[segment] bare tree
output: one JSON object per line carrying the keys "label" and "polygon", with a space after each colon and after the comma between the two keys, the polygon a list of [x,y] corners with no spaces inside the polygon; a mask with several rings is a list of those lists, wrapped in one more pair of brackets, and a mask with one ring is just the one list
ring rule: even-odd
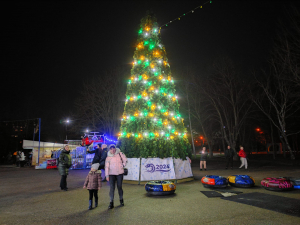
{"label": "bare tree", "polygon": [[252,96],[252,99],[261,110],[269,119],[278,131],[290,154],[291,159],[296,159],[289,143],[288,136],[299,133],[300,132],[299,128],[294,129],[292,120],[300,108],[299,104],[300,96],[299,85],[300,87],[300,12],[294,7],[292,11],[289,12],[289,23],[285,24],[281,23],[281,29],[274,42],[274,48],[272,52],[271,60],[269,62],[270,68],[268,71],[264,71],[256,77],[256,81],[260,90],[256,96]]}
{"label": "bare tree", "polygon": [[281,64],[282,70],[283,70],[290,75],[285,77],[286,79],[290,79],[291,81],[296,83],[297,86],[300,86],[300,13],[296,7],[292,7],[292,8],[288,13],[288,23],[280,22],[280,31],[275,40],[275,46],[273,52],[273,57],[277,62]]}
{"label": "bare tree", "polygon": [[222,132],[226,142],[229,145],[235,150],[238,138],[240,134],[241,129],[244,124],[251,109],[252,105],[247,93],[249,85],[245,82],[243,80],[240,74],[231,60],[227,58],[223,58],[222,60],[214,65],[214,71],[212,75],[204,80],[200,81],[199,85],[201,86],[202,91],[209,102],[211,106],[210,107],[214,110],[213,114],[222,128]]}
{"label": "bare tree", "polygon": [[120,127],[120,119],[124,109],[125,97],[125,88],[126,88],[124,79],[122,79],[122,74],[119,69],[114,69],[103,74],[87,82],[83,86],[83,90],[80,97],[76,103],[77,109],[78,109],[77,113],[78,127],[83,128],[88,128],[95,130],[108,134],[115,137]]}
{"label": "bare tree", "polygon": [[299,98],[295,94],[295,84],[288,79],[282,64],[273,58],[270,62],[271,68],[270,72],[263,71],[259,76],[259,78],[255,75],[257,84],[261,91],[257,92],[256,95],[252,95],[252,100],[267,117],[277,129],[280,134],[290,153],[291,160],[296,158],[293,153],[288,140],[288,136],[293,134],[295,132],[292,130],[287,128],[287,120],[293,117],[298,110],[300,109],[299,104]]}

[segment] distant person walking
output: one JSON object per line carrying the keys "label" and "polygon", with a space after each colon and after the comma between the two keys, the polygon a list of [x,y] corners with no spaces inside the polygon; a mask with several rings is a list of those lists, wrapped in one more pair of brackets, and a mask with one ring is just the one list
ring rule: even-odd
{"label": "distant person walking", "polygon": [[233,164],[234,150],[228,145],[227,149],[225,149],[225,157],[227,161],[226,166],[225,170],[226,169],[228,169],[229,164],[231,165],[231,169],[233,169]]}
{"label": "distant person walking", "polygon": [[206,147],[204,147],[203,146],[202,151],[200,151],[201,156],[200,161],[200,171],[202,171],[202,167],[204,166],[204,170],[206,170],[206,162],[208,153],[206,151]]}
{"label": "distant person walking", "polygon": [[114,208],[114,200],[115,182],[117,182],[117,186],[119,195],[120,205],[124,207],[123,192],[122,185],[124,173],[124,168],[122,167],[126,166],[127,160],[125,154],[121,152],[119,148],[115,148],[117,147],[113,144],[109,146],[109,149],[105,163],[105,172],[106,180],[109,181],[110,185],[110,194],[109,192],[110,198],[110,203],[108,209],[110,209]]}
{"label": "distant person walking", "polygon": [[67,183],[67,178],[69,170],[69,169],[71,166],[72,165],[71,160],[70,152],[69,147],[67,144],[62,151],[59,157],[58,169],[59,173],[61,176],[61,180],[60,184],[61,190],[67,191],[68,190]]}
{"label": "distant person walking", "polygon": [[91,210],[92,208],[93,197],[94,195],[95,201],[95,207],[99,206],[98,205],[98,189],[99,191],[102,186],[101,170],[98,170],[99,166],[99,163],[95,163],[97,164],[92,164],[91,169],[88,174],[84,183],[84,184],[83,188],[87,188],[88,191],[89,189],[89,205],[88,209]]}
{"label": "distant person walking", "polygon": [[241,169],[244,165],[245,167],[246,171],[248,166],[246,156],[246,154],[244,150],[243,146],[240,146],[240,150],[238,154],[240,157],[241,162],[241,166],[239,168]]}

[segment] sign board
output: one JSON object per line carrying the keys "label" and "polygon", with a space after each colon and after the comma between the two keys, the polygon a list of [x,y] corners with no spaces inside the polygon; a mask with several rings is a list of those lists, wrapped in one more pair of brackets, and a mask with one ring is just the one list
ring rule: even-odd
{"label": "sign board", "polygon": [[170,156],[169,158],[159,159],[161,158],[142,158],[141,165],[141,181],[160,180],[164,180],[175,179],[175,173],[174,169],[173,160]]}
{"label": "sign board", "polygon": [[179,159],[174,159],[175,169],[176,179],[180,179],[184,178],[191,177],[193,176],[190,161],[188,160],[184,160],[177,158]]}
{"label": "sign board", "polygon": [[140,164],[140,158],[127,158],[128,162],[127,160],[126,168],[128,169],[128,175],[124,176],[123,180],[133,180],[137,181],[139,180]]}

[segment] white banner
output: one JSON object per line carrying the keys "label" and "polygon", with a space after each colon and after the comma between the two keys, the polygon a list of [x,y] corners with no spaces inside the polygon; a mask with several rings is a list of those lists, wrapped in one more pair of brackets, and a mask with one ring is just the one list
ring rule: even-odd
{"label": "white banner", "polygon": [[193,176],[190,162],[188,161],[190,160],[183,160],[179,158],[178,159],[174,159],[175,169],[176,179],[180,179],[184,178],[191,177]]}
{"label": "white banner", "polygon": [[158,158],[142,158],[141,167],[141,181],[162,180],[164,180],[175,179],[175,175],[173,163],[173,159],[170,157],[171,158],[166,158],[162,159]]}
{"label": "white banner", "polygon": [[128,175],[124,176],[123,179],[126,180],[134,180],[138,181],[139,179],[140,163],[140,158],[127,158],[127,160],[128,160],[125,168],[129,169],[128,170]]}

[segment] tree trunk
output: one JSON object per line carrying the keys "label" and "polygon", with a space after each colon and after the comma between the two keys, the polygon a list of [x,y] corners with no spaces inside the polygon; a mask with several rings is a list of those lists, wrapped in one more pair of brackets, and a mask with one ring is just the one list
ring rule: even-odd
{"label": "tree trunk", "polygon": [[282,131],[282,136],[284,140],[290,154],[290,158],[293,160],[295,160],[295,157],[291,148],[288,141],[286,134],[283,132]]}

